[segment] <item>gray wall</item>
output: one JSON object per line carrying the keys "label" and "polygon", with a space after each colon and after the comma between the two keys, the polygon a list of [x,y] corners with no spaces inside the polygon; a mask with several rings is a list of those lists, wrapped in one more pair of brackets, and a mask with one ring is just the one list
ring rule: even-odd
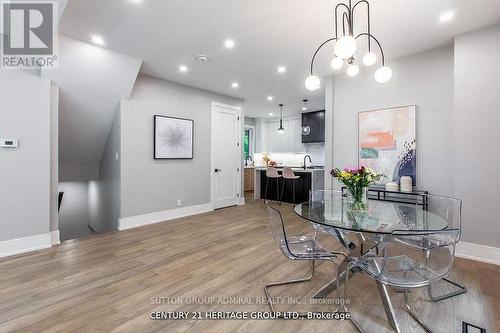
{"label": "gray wall", "polygon": [[500,225],[498,215],[498,209],[500,205],[500,197],[498,193],[500,186],[500,73],[500,25],[481,30],[457,37],[455,44],[455,102],[454,135],[455,150],[454,157],[454,182],[456,196],[463,199],[464,240],[468,242],[500,247]]}
{"label": "gray wall", "polygon": [[[100,164],[100,177],[98,181],[92,182],[89,188],[89,223],[93,229],[101,233],[110,230],[117,230],[118,226],[118,219],[120,216],[120,125],[120,113],[118,108],[108,137]],[[118,153],[118,160],[115,158]]]}
{"label": "gray wall", "polygon": [[50,224],[51,150],[50,116],[51,112],[51,84],[49,80],[44,80],[33,74],[18,70],[0,70],[0,138],[19,138],[19,149],[8,149],[0,148],[0,241],[49,233]]}
{"label": "gray wall", "polygon": [[[362,111],[413,104],[417,105],[418,183],[421,188],[428,190],[432,193],[449,195],[453,194],[453,177],[450,173],[453,163],[451,157],[453,153],[452,139],[453,135],[453,50],[452,46],[448,46],[400,59],[389,64],[393,68],[394,74],[392,80],[385,84],[378,84],[373,77],[373,69],[362,68],[359,76],[355,78],[347,77],[344,72],[334,76],[333,103],[333,167],[343,167],[347,165],[357,165],[357,129],[358,113]],[[338,186],[338,182],[334,181],[334,186]],[[326,150],[332,149],[327,146]]]}
{"label": "gray wall", "polygon": [[[177,208],[177,200],[181,199],[184,206],[198,205],[210,202],[211,150],[211,102],[214,101],[232,105],[241,106],[243,101],[146,76],[140,76],[137,81],[130,100],[121,100],[121,218]],[[162,115],[194,119],[195,123],[195,134],[194,160],[153,160],[153,115]]]}
{"label": "gray wall", "polygon": [[59,184],[59,191],[64,192],[63,200],[59,214],[59,227],[61,240],[66,240],[86,237],[91,234],[91,232],[88,226],[89,222],[89,182],[83,181],[85,182],[67,182]]}

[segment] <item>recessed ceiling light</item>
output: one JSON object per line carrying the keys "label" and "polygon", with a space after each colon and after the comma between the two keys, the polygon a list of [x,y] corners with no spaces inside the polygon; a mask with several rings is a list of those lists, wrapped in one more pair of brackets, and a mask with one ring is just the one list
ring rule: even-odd
{"label": "recessed ceiling light", "polygon": [[179,67],[179,71],[182,72],[186,72],[188,71],[188,67],[184,65],[180,65]]}
{"label": "recessed ceiling light", "polygon": [[272,101],[273,100],[273,96],[268,96],[267,99],[268,101]]}
{"label": "recessed ceiling light", "polygon": [[236,88],[235,89],[239,87],[239,84],[236,82],[234,82],[231,84],[232,88]]}
{"label": "recessed ceiling light", "polygon": [[439,16],[439,22],[442,23],[448,22],[452,20],[454,17],[454,11],[447,11],[443,13]]}
{"label": "recessed ceiling light", "polygon": [[286,71],[286,67],[284,66],[279,66],[277,69],[278,73],[285,73]]}
{"label": "recessed ceiling light", "polygon": [[138,4],[143,2],[141,1],[143,0],[128,0],[132,3]]}
{"label": "recessed ceiling light", "polygon": [[272,117],[274,115],[271,111],[268,115]]}
{"label": "recessed ceiling light", "polygon": [[105,44],[104,41],[104,40],[101,36],[97,35],[92,35],[91,38],[92,42],[97,45],[102,46]]}
{"label": "recessed ceiling light", "polygon": [[229,49],[230,49],[234,48],[235,44],[235,42],[234,41],[230,39],[226,39],[224,42],[224,46]]}

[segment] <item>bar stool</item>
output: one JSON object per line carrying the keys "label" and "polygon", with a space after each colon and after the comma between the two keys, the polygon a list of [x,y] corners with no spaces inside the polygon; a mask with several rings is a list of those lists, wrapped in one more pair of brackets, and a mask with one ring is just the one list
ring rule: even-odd
{"label": "bar stool", "polygon": [[265,194],[264,196],[267,202],[267,197],[268,189],[269,179],[276,179],[276,201],[280,203],[281,205],[281,201],[279,201],[279,180],[282,176],[280,175],[275,167],[267,167],[266,174],[266,183]]}
{"label": "bar stool", "polygon": [[281,203],[283,195],[285,184],[287,180],[292,180],[292,188],[293,204],[295,204],[295,181],[300,178],[300,176],[296,176],[291,168],[287,167],[285,167],[282,172],[283,181],[281,194],[280,201]]}

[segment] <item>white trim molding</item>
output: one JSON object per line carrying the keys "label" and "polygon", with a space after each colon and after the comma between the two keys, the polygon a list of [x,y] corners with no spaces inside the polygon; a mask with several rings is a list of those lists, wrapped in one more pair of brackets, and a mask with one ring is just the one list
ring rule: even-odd
{"label": "white trim molding", "polygon": [[491,264],[500,265],[500,248],[470,243],[462,242],[458,242],[456,250],[456,256],[459,257]]}
{"label": "white trim molding", "polygon": [[119,218],[118,225],[118,230],[122,231],[142,226],[164,222],[170,220],[176,219],[193,215],[196,215],[213,211],[209,202],[204,204],[198,205],[185,207],[155,212],[146,214],[122,218]]}
{"label": "white trim molding", "polygon": [[52,247],[52,233],[46,233],[48,234],[43,234],[15,239],[3,241],[0,242],[0,257],[5,257],[39,250],[46,249]]}
{"label": "white trim molding", "polygon": [[51,238],[51,242],[52,246],[61,244],[60,237],[60,231],[58,230],[54,231],[51,231],[50,234]]}

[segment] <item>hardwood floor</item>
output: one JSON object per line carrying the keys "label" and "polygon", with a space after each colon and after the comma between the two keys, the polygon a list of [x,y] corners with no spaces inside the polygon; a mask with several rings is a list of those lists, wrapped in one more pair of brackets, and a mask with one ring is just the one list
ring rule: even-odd
{"label": "hardwood floor", "polygon": [[[220,210],[215,212],[125,231],[92,236],[82,240],[71,240],[51,249],[0,260],[0,331],[49,332],[109,332],[356,332],[349,322],[309,320],[285,321],[215,321],[170,321],[150,320],[150,311],[267,311],[267,304],[226,305],[222,304],[169,304],[160,302],[161,297],[183,297],[184,303],[196,296],[201,303],[209,297],[246,297],[246,301],[264,297],[263,287],[266,283],[301,277],[307,273],[307,263],[291,262],[281,255],[273,242],[264,203],[247,198],[247,205]],[[429,303],[424,290],[412,292],[411,299],[414,307],[436,332],[461,332],[462,320],[486,328],[488,332],[500,332],[500,267],[462,259],[457,259],[451,276],[467,286],[469,293],[437,303]],[[375,283],[361,273],[350,279],[350,310],[367,332],[392,332],[386,321]],[[335,271],[332,263],[319,264],[316,276],[311,282],[272,290],[273,296],[300,297],[310,296],[334,277]],[[390,292],[403,332],[423,332],[403,309],[401,294]],[[284,206],[291,232],[299,234],[308,231],[310,227],[294,215],[291,206]],[[279,310],[313,311],[332,310],[332,305],[279,305]]]}

